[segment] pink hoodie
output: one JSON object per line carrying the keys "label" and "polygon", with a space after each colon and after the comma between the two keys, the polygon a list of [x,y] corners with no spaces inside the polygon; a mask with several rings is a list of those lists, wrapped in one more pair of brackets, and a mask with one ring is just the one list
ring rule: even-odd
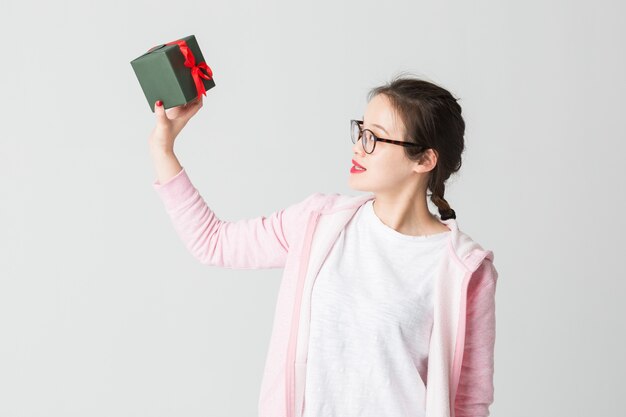
{"label": "pink hoodie", "polygon": [[[376,196],[369,194],[357,196],[315,193],[300,202],[265,216],[231,222],[220,220],[208,206],[191,182],[184,169],[164,184],[154,181],[153,186],[162,200],[177,233],[189,251],[203,264],[236,269],[284,268],[275,310],[274,322],[261,386],[258,408],[259,417],[301,417],[304,402],[311,292],[318,271],[340,232],[362,204]],[[448,255],[441,264],[434,291],[434,320],[429,351],[426,398],[426,417],[484,417],[489,415],[489,407],[493,400],[494,347],[495,343],[495,293],[498,274],[493,264],[493,252],[484,249],[459,229],[455,219],[442,220],[438,219],[452,230],[448,246]]]}

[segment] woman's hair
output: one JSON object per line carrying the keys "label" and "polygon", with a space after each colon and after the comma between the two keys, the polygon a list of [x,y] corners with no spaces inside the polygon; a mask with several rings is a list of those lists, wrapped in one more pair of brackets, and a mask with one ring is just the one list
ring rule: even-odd
{"label": "woman's hair", "polygon": [[[387,84],[373,88],[368,94],[368,101],[378,94],[383,94],[387,96],[400,117],[406,129],[407,140],[434,150],[437,155],[437,164],[429,174],[428,187],[431,191],[431,201],[437,206],[442,220],[456,217],[455,212],[444,198],[445,182],[450,176],[461,168],[462,162],[461,154],[464,150],[464,136],[465,124],[461,114],[461,107],[448,90],[432,83],[412,76],[399,75]],[[410,160],[419,162],[424,150],[415,147],[403,147],[405,154]]]}

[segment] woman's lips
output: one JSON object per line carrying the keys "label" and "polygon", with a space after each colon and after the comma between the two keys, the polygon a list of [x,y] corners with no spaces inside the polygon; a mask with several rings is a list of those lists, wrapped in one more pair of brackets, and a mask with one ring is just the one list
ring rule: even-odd
{"label": "woman's lips", "polygon": [[351,161],[353,165],[350,171],[352,173],[361,173],[366,171],[366,169],[359,164],[358,163],[358,162],[353,159]]}
{"label": "woman's lips", "polygon": [[353,165],[350,170],[350,173],[361,173],[366,171],[366,169],[357,169],[356,166]]}

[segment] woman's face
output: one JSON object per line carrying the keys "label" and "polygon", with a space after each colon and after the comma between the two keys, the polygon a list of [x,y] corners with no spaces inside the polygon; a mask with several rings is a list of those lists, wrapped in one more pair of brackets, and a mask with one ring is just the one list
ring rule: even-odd
{"label": "woman's face", "polygon": [[[405,156],[403,146],[377,141],[373,152],[369,154],[364,151],[361,139],[353,147],[352,159],[367,170],[354,172],[354,168],[349,174],[349,185],[352,189],[377,193],[398,193],[408,186],[415,187],[418,173],[414,169],[419,167],[418,163],[410,160]],[[371,99],[366,108],[363,119],[362,129],[370,129],[377,137],[401,141],[406,141],[403,123],[394,110],[388,98],[383,94],[378,94]],[[350,162],[350,168],[353,168],[352,162]]]}

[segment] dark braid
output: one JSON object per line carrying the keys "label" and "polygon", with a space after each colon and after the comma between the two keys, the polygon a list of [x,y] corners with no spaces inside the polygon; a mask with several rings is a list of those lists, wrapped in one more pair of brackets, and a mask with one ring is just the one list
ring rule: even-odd
{"label": "dark braid", "polygon": [[442,220],[446,220],[450,218],[456,219],[456,215],[454,210],[450,206],[448,202],[443,198],[443,195],[445,190],[445,186],[443,182],[439,182],[439,183],[433,186],[428,186],[433,190],[431,196],[431,201],[437,206]]}

